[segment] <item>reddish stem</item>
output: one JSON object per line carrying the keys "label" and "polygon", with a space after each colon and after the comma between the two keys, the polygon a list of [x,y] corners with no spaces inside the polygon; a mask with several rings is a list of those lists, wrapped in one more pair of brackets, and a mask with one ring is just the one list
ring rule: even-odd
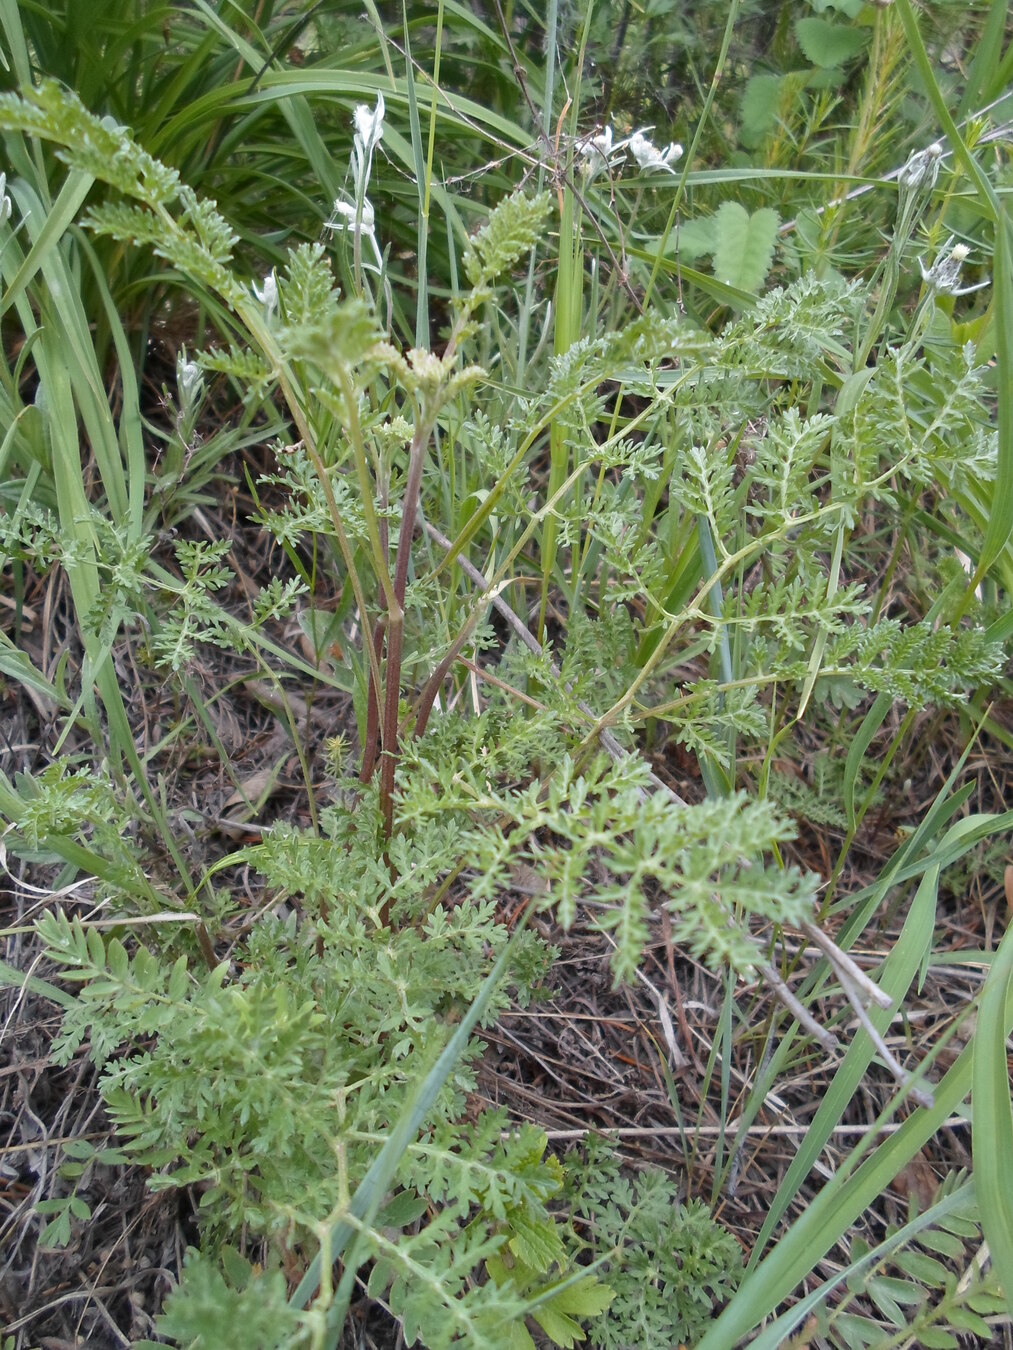
{"label": "reddish stem", "polygon": [[396,568],[393,586],[396,608],[389,607],[387,618],[387,655],[384,678],[385,686],[384,710],[381,743],[380,800],[385,840],[393,834],[393,793],[397,754],[398,710],[401,685],[403,642],[403,610],[410,559],[410,548],[416,522],[426,448],[430,432],[430,423],[424,418],[417,426],[409,451],[409,470],[403,500],[402,516],[397,547]]}

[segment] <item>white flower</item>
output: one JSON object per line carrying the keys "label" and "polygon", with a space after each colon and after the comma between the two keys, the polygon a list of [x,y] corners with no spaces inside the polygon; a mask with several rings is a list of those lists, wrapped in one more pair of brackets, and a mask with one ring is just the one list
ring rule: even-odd
{"label": "white flower", "polygon": [[625,149],[627,142],[623,141],[613,145],[613,131],[610,124],[605,129],[582,144],[581,151],[583,158],[582,167],[585,178],[589,183],[602,172],[611,170],[614,165],[620,164],[625,157]]}
{"label": "white flower", "polygon": [[184,407],[192,408],[199,400],[203,391],[203,374],[197,363],[187,359],[185,347],[177,356],[177,385],[180,395],[180,400]]}
{"label": "white flower", "polygon": [[659,170],[667,172],[674,172],[673,165],[683,154],[683,147],[677,143],[670,143],[663,152],[644,133],[652,128],[644,128],[633,133],[628,141],[629,150],[636,160],[641,171],[650,171]]}
{"label": "white flower", "polygon": [[12,205],[11,200],[6,191],[6,173],[0,173],[0,226],[12,217]]}
{"label": "white flower", "polygon": [[255,282],[252,287],[254,295],[264,308],[266,317],[269,321],[273,315],[278,305],[278,293],[277,280],[273,269],[269,274],[265,275],[262,287],[258,287]]}
{"label": "white flower", "polygon": [[934,142],[922,151],[912,153],[898,174],[897,181],[900,188],[911,191],[925,187],[931,191],[938,177],[944,147],[938,142]]}
{"label": "white flower", "polygon": [[614,142],[612,126],[607,126],[604,130],[593,136],[580,146],[583,158],[582,167],[586,179],[590,182],[602,172],[618,167],[625,159],[627,151],[632,155],[641,171],[646,172],[655,171],[674,172],[673,166],[683,153],[683,147],[677,143],[671,143],[662,151],[650,139],[646,133],[654,128],[647,127],[635,131],[626,139]]}
{"label": "white flower", "polygon": [[[337,199],[334,203],[332,219],[327,222],[327,228],[334,230],[344,230],[355,231],[357,227],[356,221],[357,213],[355,205]],[[372,236],[375,232],[375,216],[373,207],[369,199],[363,199],[361,218],[358,227],[361,233]]]}
{"label": "white flower", "polygon": [[354,112],[354,120],[357,138],[365,153],[371,154],[382,138],[383,123],[385,112],[385,104],[382,92],[377,94],[377,104],[375,109],[371,110],[365,105],[358,105]]}
{"label": "white flower", "polygon": [[927,271],[921,260],[919,264],[923,279],[927,286],[937,293],[955,296],[967,294],[988,284],[987,280],[975,286],[963,288],[959,286],[961,269],[971,250],[965,245],[956,243],[952,235]]}

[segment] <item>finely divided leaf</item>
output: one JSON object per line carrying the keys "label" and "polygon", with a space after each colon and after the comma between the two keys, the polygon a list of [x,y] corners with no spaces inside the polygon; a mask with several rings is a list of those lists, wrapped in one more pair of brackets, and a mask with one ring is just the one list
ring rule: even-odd
{"label": "finely divided leaf", "polygon": [[487,285],[498,275],[506,270],[535,245],[541,236],[552,200],[547,192],[531,197],[518,190],[500,203],[492,213],[487,223],[473,238],[464,259],[465,272],[473,287],[478,288]]}

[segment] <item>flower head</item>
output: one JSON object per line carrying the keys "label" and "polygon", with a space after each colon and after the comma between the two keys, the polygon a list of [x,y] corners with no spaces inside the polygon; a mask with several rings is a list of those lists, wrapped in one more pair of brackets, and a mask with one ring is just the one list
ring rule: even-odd
{"label": "flower head", "polygon": [[385,103],[382,92],[377,94],[377,103],[375,109],[371,110],[365,105],[358,105],[354,112],[354,122],[356,130],[356,136],[365,154],[371,154],[382,138]]}
{"label": "flower head", "polygon": [[897,181],[900,188],[910,191],[914,191],[924,187],[931,190],[937,180],[941,165],[941,158],[943,154],[943,147],[940,142],[935,142],[921,151],[912,153],[898,174]]}
{"label": "flower head", "polygon": [[382,139],[385,110],[385,102],[382,93],[378,93],[376,108],[371,110],[367,105],[359,105],[354,109],[353,120],[355,129],[352,156],[353,175],[355,180],[357,198],[363,198],[368,183],[374,151]]}
{"label": "flower head", "polygon": [[176,368],[177,386],[182,406],[187,409],[192,409],[199,400],[203,392],[204,379],[202,371],[196,362],[187,359],[185,346],[178,355]]}
{"label": "flower head", "polygon": [[648,172],[658,170],[672,173],[674,164],[683,154],[683,147],[677,143],[671,143],[662,151],[647,137],[646,131],[653,128],[644,128],[633,133],[628,141],[629,149],[642,172]]}
{"label": "flower head", "polygon": [[620,164],[625,158],[626,141],[613,143],[613,131],[610,124],[600,132],[581,145],[582,167],[586,181],[591,182],[602,172],[611,170],[614,165]]}
{"label": "flower head", "polygon": [[375,212],[369,199],[363,199],[361,217],[357,222],[357,211],[355,205],[338,199],[334,202],[332,218],[327,222],[327,229],[356,231],[372,236],[375,232]]}
{"label": "flower head", "polygon": [[959,284],[962,265],[971,253],[967,245],[957,243],[951,235],[947,242],[940,251],[932,265],[927,270],[920,260],[919,265],[924,282],[934,293],[955,296],[963,295],[979,289],[988,284],[987,280],[975,286],[961,288]]}
{"label": "flower head", "polygon": [[6,191],[6,173],[0,173],[0,225],[9,220],[12,214],[12,205],[11,200]]}
{"label": "flower head", "polygon": [[269,322],[278,306],[278,289],[276,276],[273,270],[264,277],[262,286],[258,287],[255,282],[252,287],[254,295],[264,308],[266,317]]}

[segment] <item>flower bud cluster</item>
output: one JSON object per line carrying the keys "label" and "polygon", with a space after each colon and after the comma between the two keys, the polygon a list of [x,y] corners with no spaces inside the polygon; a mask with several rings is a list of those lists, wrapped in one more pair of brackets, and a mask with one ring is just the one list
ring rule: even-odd
{"label": "flower bud cluster", "polygon": [[184,416],[190,416],[199,404],[204,390],[204,379],[202,371],[195,361],[188,360],[185,347],[177,356],[176,374],[180,408]]}
{"label": "flower bud cluster", "polygon": [[911,192],[922,189],[931,190],[938,178],[944,147],[938,142],[934,142],[923,150],[912,153],[897,175],[898,188]]}
{"label": "flower bud cluster", "polygon": [[659,148],[646,135],[653,127],[640,128],[623,140],[614,141],[612,128],[610,124],[581,145],[582,165],[585,181],[589,182],[602,173],[621,169],[631,155],[641,172],[674,172],[674,164],[682,157],[683,149],[680,144],[672,142],[664,149]]}

